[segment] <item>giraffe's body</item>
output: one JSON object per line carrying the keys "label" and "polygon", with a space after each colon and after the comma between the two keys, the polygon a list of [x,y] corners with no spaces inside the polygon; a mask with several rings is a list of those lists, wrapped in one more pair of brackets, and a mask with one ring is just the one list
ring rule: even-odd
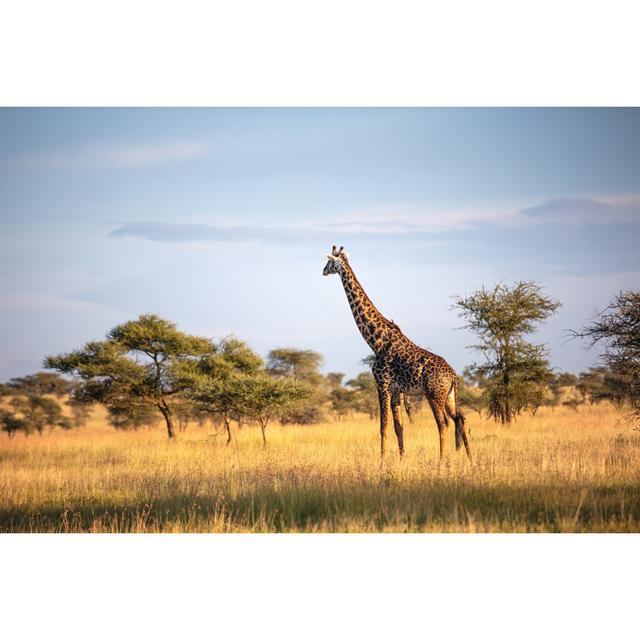
{"label": "giraffe's body", "polygon": [[463,416],[457,405],[457,394],[458,380],[455,372],[443,358],[420,347],[407,338],[396,324],[382,315],[371,301],[357,279],[342,248],[337,252],[334,247],[323,274],[336,273],[340,275],[357,327],[375,355],[372,371],[377,385],[380,405],[381,453],[385,454],[386,429],[389,409],[391,409],[401,457],[404,451],[403,432],[399,411],[401,394],[425,394],[433,411],[440,435],[440,456],[444,458],[444,440],[450,416],[454,421],[456,426],[456,448],[464,443],[468,455],[471,460],[471,453],[468,435]]}

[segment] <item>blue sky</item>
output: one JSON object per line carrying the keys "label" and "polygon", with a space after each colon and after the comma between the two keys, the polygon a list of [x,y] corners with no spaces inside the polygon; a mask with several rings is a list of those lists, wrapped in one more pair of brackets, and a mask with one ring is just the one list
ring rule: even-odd
{"label": "blue sky", "polygon": [[66,351],[103,336],[114,325],[143,313],[160,313],[187,331],[217,338],[233,332],[265,356],[270,348],[284,346],[316,349],[325,356],[325,369],[356,374],[368,349],[357,332],[338,279],[322,277],[323,255],[333,243],[345,246],[358,277],[380,310],[398,323],[412,340],[444,356],[459,370],[474,360],[473,337],[459,328],[452,297],[501,281],[536,280],[564,306],[532,339],[550,344],[552,365],[575,373],[593,364],[596,354],[562,338],[568,328],[579,328],[619,290],[640,288],[640,109],[432,109],[0,109],[0,380],[38,370],[44,355]]}

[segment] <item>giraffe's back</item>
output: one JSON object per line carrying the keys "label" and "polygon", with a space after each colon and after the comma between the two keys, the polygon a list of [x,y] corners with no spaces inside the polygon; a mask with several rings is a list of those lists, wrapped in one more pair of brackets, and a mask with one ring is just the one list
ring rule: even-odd
{"label": "giraffe's back", "polygon": [[391,343],[385,357],[389,367],[395,390],[402,393],[421,393],[425,392],[432,396],[438,396],[449,393],[452,384],[457,377],[455,372],[445,359],[420,347],[402,335],[402,339]]}

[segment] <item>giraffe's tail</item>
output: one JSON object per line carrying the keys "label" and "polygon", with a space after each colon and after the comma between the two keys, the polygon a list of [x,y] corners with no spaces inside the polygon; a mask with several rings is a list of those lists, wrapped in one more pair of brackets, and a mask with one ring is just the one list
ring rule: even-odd
{"label": "giraffe's tail", "polygon": [[451,409],[450,413],[455,425],[455,442],[456,450],[460,449],[464,442],[463,431],[465,423],[465,417],[458,403],[458,379],[456,378],[452,384],[452,387],[450,393],[450,398],[452,395]]}
{"label": "giraffe's tail", "polygon": [[463,444],[463,432],[462,428],[465,422],[465,418],[461,411],[458,410],[458,413],[454,416],[455,430],[455,440],[456,450],[460,449]]}

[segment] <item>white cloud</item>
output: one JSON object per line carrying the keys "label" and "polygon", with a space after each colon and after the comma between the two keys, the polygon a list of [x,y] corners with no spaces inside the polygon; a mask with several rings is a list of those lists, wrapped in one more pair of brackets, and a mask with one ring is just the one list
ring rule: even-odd
{"label": "white cloud", "polygon": [[192,142],[171,142],[173,143],[112,146],[92,146],[81,148],[28,154],[18,157],[16,163],[21,168],[55,169],[76,168],[138,168],[162,163],[187,159],[202,156],[207,152],[207,147],[203,144]]}
{"label": "white cloud", "polygon": [[308,221],[301,226],[321,231],[360,234],[404,235],[418,233],[432,233],[471,229],[486,225],[521,227],[539,224],[604,224],[620,222],[640,222],[640,194],[627,194],[602,197],[598,199],[568,197],[548,199],[537,205],[523,204],[503,204],[490,207],[439,210],[404,204],[372,207],[354,210],[333,219],[321,222]]}
{"label": "white cloud", "polygon": [[473,228],[485,224],[509,225],[520,224],[530,224],[529,220],[519,212],[516,207],[505,207],[447,210],[439,210],[424,208],[413,205],[400,204],[400,205],[379,206],[354,210],[334,219],[322,222],[310,221],[303,226],[323,231],[357,234],[387,234],[402,235],[417,233],[432,233]]}
{"label": "white cloud", "polygon": [[325,220],[309,219],[295,225],[266,227],[254,226],[231,226],[215,222],[207,223],[208,216],[198,216],[202,222],[184,222],[174,223],[154,221],[120,223],[109,235],[113,237],[136,237],[158,242],[189,243],[258,241],[265,242],[297,242],[307,240],[324,240],[326,236],[338,236],[342,238],[423,235],[475,229],[487,226],[522,228],[537,225],[579,225],[640,222],[640,194],[605,196],[597,200],[590,198],[552,198],[532,207],[519,204],[505,204],[487,207],[445,210],[428,209],[409,204],[388,205],[357,209]]}

